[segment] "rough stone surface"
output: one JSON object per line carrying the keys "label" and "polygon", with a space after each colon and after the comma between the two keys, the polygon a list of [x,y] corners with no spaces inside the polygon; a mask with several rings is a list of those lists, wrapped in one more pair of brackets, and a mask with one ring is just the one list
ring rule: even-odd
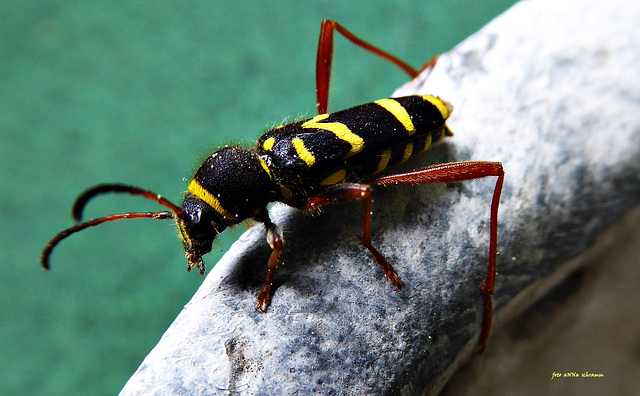
{"label": "rough stone surface", "polygon": [[[418,394],[439,389],[456,357],[467,356],[480,328],[482,316],[480,285],[486,271],[489,205],[494,182],[493,178],[447,186],[403,186],[375,189],[372,241],[395,267],[405,287],[395,293],[367,251],[360,244],[362,207],[358,204],[327,208],[321,216],[307,217],[284,206],[275,206],[270,213],[285,232],[287,248],[275,278],[276,293],[268,314],[254,311],[269,252],[263,227],[257,226],[245,233],[208,275],[204,283],[126,385],[121,394],[207,394],[218,393],[259,394]],[[449,124],[456,135],[414,162],[412,166],[445,161],[472,160],[501,161],[507,171],[500,209],[498,280],[494,302],[497,313],[523,289],[550,274],[594,244],[600,235],[640,201],[640,37],[637,33],[640,5],[622,0],[599,1],[591,0],[565,1],[534,0],[521,2],[441,58],[427,82],[417,80],[395,95],[417,92],[440,95],[456,106]]]}
{"label": "rough stone surface", "polygon": [[[499,326],[494,333],[490,345],[481,357],[473,360],[455,373],[441,394],[448,396],[475,395],[516,395],[520,396],[547,395],[640,395],[640,355],[638,351],[640,331],[640,230],[640,206],[637,206],[612,228],[586,253],[568,262],[541,283],[557,284],[541,299],[531,299],[535,304],[510,320],[505,326]],[[558,283],[555,275],[565,267],[580,267]],[[507,305],[512,305],[524,292]],[[507,306],[499,312],[509,311]]]}

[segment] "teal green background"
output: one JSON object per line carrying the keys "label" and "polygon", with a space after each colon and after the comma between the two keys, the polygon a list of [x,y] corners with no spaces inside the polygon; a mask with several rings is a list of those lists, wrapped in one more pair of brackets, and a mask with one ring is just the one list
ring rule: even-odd
{"label": "teal green background", "polygon": [[[200,275],[185,272],[186,262],[173,223],[145,220],[115,222],[89,229],[62,242],[52,256],[52,271],[44,272],[39,265],[40,250],[55,233],[71,225],[70,207],[75,197],[87,187],[104,182],[122,182],[148,188],[178,203],[189,179],[201,159],[218,146],[228,143],[250,144],[265,128],[286,118],[315,114],[314,65],[320,19],[333,18],[364,39],[389,51],[417,67],[436,53],[444,53],[515,2],[511,0],[367,1],[237,1],[10,1],[0,3],[0,234],[0,390],[2,394],[92,395],[117,393],[202,282]],[[337,37],[330,111],[385,97],[408,79],[402,72]],[[95,200],[87,207],[87,218],[129,211],[156,211],[158,206],[141,198],[111,195]],[[224,233],[205,260],[211,268],[233,240],[243,231],[242,227]]]}

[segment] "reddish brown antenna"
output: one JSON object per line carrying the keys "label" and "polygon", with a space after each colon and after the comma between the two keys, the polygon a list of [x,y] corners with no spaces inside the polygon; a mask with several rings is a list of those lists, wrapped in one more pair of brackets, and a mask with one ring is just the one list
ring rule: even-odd
{"label": "reddish brown antenna", "polygon": [[160,195],[134,186],[119,184],[103,184],[94,187],[81,194],[76,200],[73,206],[72,215],[77,222],[81,221],[82,215],[84,208],[89,201],[99,195],[107,193],[124,193],[132,195],[138,195],[158,203],[170,209],[172,211],[146,212],[133,212],[118,214],[114,214],[94,219],[77,224],[60,232],[52,239],[49,242],[44,249],[41,256],[41,263],[44,269],[50,269],[49,259],[52,251],[59,242],[71,235],[87,228],[95,226],[107,222],[125,219],[147,218],[163,220],[165,219],[182,218],[186,216],[185,212],[179,207]]}

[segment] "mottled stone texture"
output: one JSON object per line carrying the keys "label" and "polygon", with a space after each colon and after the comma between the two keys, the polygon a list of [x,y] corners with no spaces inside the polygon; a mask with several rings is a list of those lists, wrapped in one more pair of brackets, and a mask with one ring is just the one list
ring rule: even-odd
{"label": "mottled stone texture", "polygon": [[[362,206],[357,204],[327,208],[322,216],[308,217],[280,205],[270,212],[286,234],[287,248],[275,278],[276,293],[268,314],[254,311],[269,252],[263,227],[257,226],[245,233],[208,275],[204,283],[123,389],[122,394],[207,394],[227,392],[241,394],[416,394],[437,389],[450,373],[442,374],[479,332],[482,315],[480,284],[486,270],[490,200],[494,178],[448,186],[401,186],[375,189],[372,241],[395,266],[405,288],[395,293],[367,251],[360,246]],[[456,107],[449,124],[455,135],[412,164],[465,160],[501,161],[507,173],[500,209],[498,280],[494,306],[498,312],[525,287],[550,274],[591,246],[599,236],[640,201],[640,36],[637,31],[640,5],[622,0],[598,1],[564,1],[533,0],[521,2],[444,56],[426,82],[416,81],[396,95],[418,92],[440,95]]]}

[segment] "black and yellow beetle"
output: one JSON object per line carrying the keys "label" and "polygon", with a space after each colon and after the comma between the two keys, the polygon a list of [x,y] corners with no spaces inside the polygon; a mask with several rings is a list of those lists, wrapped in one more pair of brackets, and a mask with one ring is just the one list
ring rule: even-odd
{"label": "black and yellow beetle", "polygon": [[266,206],[272,202],[280,202],[306,211],[330,204],[358,201],[364,202],[364,221],[362,242],[397,289],[401,289],[401,282],[395,270],[371,244],[370,221],[372,200],[370,186],[390,184],[414,184],[462,181],[497,175],[491,210],[491,217],[488,268],[483,287],[485,301],[483,330],[479,344],[484,346],[491,327],[492,301],[496,271],[497,214],[504,173],[501,163],[480,161],[458,162],[438,165],[411,172],[379,176],[387,167],[401,163],[452,134],[446,124],[453,108],[444,100],[428,94],[384,99],[329,114],[327,112],[334,29],[355,44],[397,65],[414,79],[421,71],[432,67],[435,62],[430,60],[421,70],[415,70],[397,58],[359,39],[334,21],[324,20],[322,24],[317,56],[316,81],[319,115],[309,119],[279,126],[268,131],[259,138],[254,149],[228,146],[218,150],[206,158],[193,177],[181,205],[177,206],[159,195],[137,187],[118,184],[103,184],[90,189],[78,197],[73,208],[73,217],[80,222],[85,204],[95,196],[109,192],[119,192],[151,198],[171,211],[114,214],[80,223],[57,234],[42,251],[42,266],[48,270],[51,251],[63,239],[76,232],[105,222],[133,218],[175,219],[190,269],[196,267],[204,275],[205,267],[202,256],[210,252],[215,237],[229,227],[251,218],[264,224],[272,251],[268,263],[264,283],[257,298],[257,309],[265,311],[271,301],[273,276],[284,242],[282,232],[270,219]]}

